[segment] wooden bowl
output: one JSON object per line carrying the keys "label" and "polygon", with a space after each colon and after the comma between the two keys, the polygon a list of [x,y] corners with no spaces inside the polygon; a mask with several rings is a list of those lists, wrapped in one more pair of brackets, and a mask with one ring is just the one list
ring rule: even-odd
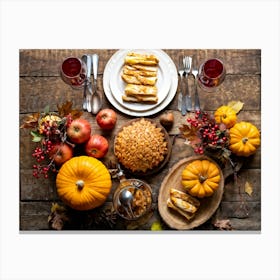
{"label": "wooden bowl", "polygon": [[[195,228],[204,223],[214,214],[218,207],[221,201],[223,195],[224,185],[224,178],[223,173],[221,169],[218,164],[207,156],[194,156],[181,160],[171,168],[168,174],[164,179],[162,183],[159,191],[158,202],[158,206],[159,212],[162,218],[170,228],[180,230],[187,230]],[[185,192],[185,190],[181,183],[182,173],[183,169],[190,163],[195,160],[201,160],[206,159],[214,163],[217,167],[219,169],[221,178],[218,189],[216,190],[212,196],[201,199],[199,199],[200,203],[200,206],[192,220],[188,220],[172,209],[167,206],[167,200],[169,197],[171,187],[179,190]]]}
{"label": "wooden bowl", "polygon": [[168,161],[170,157],[172,149],[172,144],[169,136],[167,132],[163,126],[159,123],[151,119],[147,118],[137,118],[127,122],[127,123],[122,126],[121,127],[115,137],[114,144],[114,154],[115,152],[115,144],[116,138],[123,128],[130,125],[135,122],[139,121],[140,119],[144,119],[151,122],[152,123],[158,128],[160,128],[164,135],[165,140],[167,143],[167,152],[165,156],[163,161],[156,167],[152,169],[148,169],[146,172],[134,171],[131,170],[125,166],[120,162],[121,167],[125,170],[124,171],[136,176],[146,176],[154,174],[160,171],[165,165]]}

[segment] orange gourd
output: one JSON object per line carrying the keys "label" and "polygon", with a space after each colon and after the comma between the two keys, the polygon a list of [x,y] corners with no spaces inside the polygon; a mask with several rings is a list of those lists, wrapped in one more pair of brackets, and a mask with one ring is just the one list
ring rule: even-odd
{"label": "orange gourd", "polygon": [[255,153],[257,149],[260,145],[260,133],[256,126],[255,126],[249,122],[240,122],[236,124],[230,129],[230,142],[229,147],[232,152],[233,153],[239,156],[243,156],[247,157]]}
{"label": "orange gourd", "polygon": [[77,157],[74,157],[63,164],[57,175],[56,182],[57,191],[59,196],[65,204],[76,210],[89,210],[98,207],[104,203],[111,190],[112,183],[109,171],[102,162],[95,158],[86,156],[81,156]]}
{"label": "orange gourd", "polygon": [[204,159],[205,160],[195,160],[190,163],[186,166],[182,172],[182,185],[190,195],[195,196],[201,198],[211,196],[219,186],[220,180],[221,180],[220,171],[218,167],[212,162],[208,160]]}
{"label": "orange gourd", "polygon": [[219,123],[224,123],[228,129],[229,128],[231,127],[236,123],[237,119],[236,113],[231,107],[227,106],[221,106],[215,111],[214,116],[216,122]]}

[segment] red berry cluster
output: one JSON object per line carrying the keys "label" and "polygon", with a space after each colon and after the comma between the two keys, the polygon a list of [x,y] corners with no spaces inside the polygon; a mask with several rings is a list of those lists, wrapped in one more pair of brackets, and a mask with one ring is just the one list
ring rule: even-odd
{"label": "red berry cluster", "polygon": [[[36,179],[43,175],[44,178],[48,178],[48,173],[51,169],[51,171],[56,172],[55,165],[52,158],[50,161],[50,153],[56,143],[60,142],[64,142],[66,138],[66,128],[70,125],[73,120],[72,116],[73,115],[69,114],[59,122],[55,121],[46,120],[41,123],[38,130],[40,135],[42,135],[41,146],[35,148],[32,156],[36,159],[37,163],[33,165],[33,175]],[[42,164],[43,161],[48,161],[49,159],[50,163]]]}
{"label": "red berry cluster", "polygon": [[46,154],[49,154],[53,147],[52,141],[48,140],[47,141],[43,139],[42,142],[42,146],[40,147],[36,147],[33,153],[32,152],[32,156],[36,158],[36,160],[38,163],[42,162],[45,158]]}
{"label": "red berry cluster", "polygon": [[47,120],[41,123],[41,133],[46,136],[49,137],[51,137],[55,135],[59,135],[60,133],[60,129],[59,131],[57,122],[52,122],[51,124],[49,120]]}
{"label": "red berry cluster", "polygon": [[194,116],[194,118],[188,118],[187,121],[190,125],[192,127],[196,129],[200,142],[195,144],[194,152],[199,154],[203,154],[207,149],[221,149],[228,146],[229,140],[229,134],[227,130],[223,124],[217,124],[214,119],[210,117],[210,115],[206,112],[197,111]]}
{"label": "red berry cluster", "polygon": [[41,165],[40,163],[49,158],[48,156],[51,151],[53,147],[53,145],[52,141],[43,139],[41,142],[41,147],[36,147],[33,152],[32,155],[36,160],[38,164],[34,164],[33,167],[33,176],[37,178],[39,178],[41,174],[42,176],[43,174],[44,178],[48,178],[48,172],[51,167],[53,167],[53,165],[51,161],[50,163],[45,165]]}
{"label": "red berry cluster", "polygon": [[41,174],[44,178],[48,178],[48,172],[50,168],[50,166],[48,165],[44,166],[38,165],[33,165],[33,175],[35,178],[39,178]]}

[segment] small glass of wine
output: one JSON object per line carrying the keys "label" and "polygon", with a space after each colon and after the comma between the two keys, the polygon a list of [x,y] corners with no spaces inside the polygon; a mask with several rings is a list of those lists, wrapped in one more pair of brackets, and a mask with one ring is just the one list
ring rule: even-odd
{"label": "small glass of wine", "polygon": [[60,67],[60,74],[63,81],[74,89],[79,89],[83,87],[86,79],[87,68],[85,63],[80,59],[76,57],[67,57],[62,63]]}
{"label": "small glass of wine", "polygon": [[219,85],[224,81],[226,74],[226,70],[223,62],[220,60],[216,58],[211,58],[202,63],[199,68],[198,73],[198,83],[200,87],[204,90],[208,92],[214,92]]}

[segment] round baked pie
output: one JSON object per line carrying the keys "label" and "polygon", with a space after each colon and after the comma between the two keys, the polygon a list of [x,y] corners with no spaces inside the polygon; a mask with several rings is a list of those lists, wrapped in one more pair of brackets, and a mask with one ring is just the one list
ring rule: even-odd
{"label": "round baked pie", "polygon": [[154,169],[161,165],[165,159],[168,152],[168,144],[165,133],[163,128],[149,120],[144,118],[135,120],[126,126],[125,125],[122,129],[117,135],[115,139],[115,144],[114,151],[116,156],[118,160],[125,168],[137,173],[146,172]]}

